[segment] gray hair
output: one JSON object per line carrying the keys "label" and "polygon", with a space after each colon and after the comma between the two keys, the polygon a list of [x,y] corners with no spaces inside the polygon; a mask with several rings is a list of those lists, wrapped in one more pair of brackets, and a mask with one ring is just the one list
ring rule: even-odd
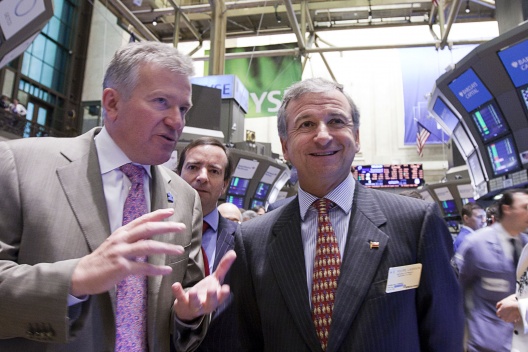
{"label": "gray hair", "polygon": [[140,42],[130,43],[116,51],[106,71],[103,82],[103,89],[110,88],[116,89],[128,99],[137,85],[139,76],[139,70],[144,64],[151,63],[175,73],[189,77],[194,75],[194,65],[192,59],[179,51],[171,45],[158,42]]}
{"label": "gray hair", "polygon": [[344,90],[341,84],[322,78],[311,78],[293,84],[285,93],[280,107],[278,111],[278,129],[279,137],[283,140],[287,140],[287,126],[286,122],[287,118],[286,109],[290,101],[298,99],[303,95],[309,93],[325,93],[332,90],[337,90],[343,94],[347,100],[351,108],[350,115],[355,129],[359,128],[360,118],[359,110],[351,98]]}

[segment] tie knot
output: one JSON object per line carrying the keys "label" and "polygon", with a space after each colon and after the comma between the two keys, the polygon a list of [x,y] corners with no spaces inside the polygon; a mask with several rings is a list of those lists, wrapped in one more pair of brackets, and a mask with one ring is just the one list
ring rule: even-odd
{"label": "tie knot", "polygon": [[143,184],[143,178],[145,170],[142,166],[135,165],[131,163],[128,163],[120,167],[120,169],[129,179],[133,184]]}
{"label": "tie knot", "polygon": [[313,205],[316,210],[317,209],[319,214],[327,214],[329,209],[330,209],[336,205],[331,201],[325,198],[321,198],[313,202]]}

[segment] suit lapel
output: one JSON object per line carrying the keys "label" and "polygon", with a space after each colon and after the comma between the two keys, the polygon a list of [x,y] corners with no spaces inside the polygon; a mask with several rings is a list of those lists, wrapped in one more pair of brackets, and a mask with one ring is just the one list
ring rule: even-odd
{"label": "suit lapel", "polygon": [[[364,300],[366,295],[370,288],[385,249],[390,238],[378,228],[386,222],[386,218],[368,189],[356,184],[356,192],[351,213],[346,246],[342,264],[334,308],[327,351],[337,351],[347,334],[354,319]],[[379,242],[379,248],[375,249],[370,248],[370,241]],[[361,204],[361,209],[358,208],[357,204]]]}
{"label": "suit lapel", "polygon": [[97,156],[95,145],[93,138],[94,134],[88,134],[78,138],[84,139],[85,144],[78,148],[70,146],[62,152],[66,159],[72,161],[67,165],[57,169],[57,173],[60,183],[84,235],[90,251],[93,251],[101,245],[106,239],[110,233],[110,228],[100,169]]}
{"label": "suit lapel", "polygon": [[234,235],[236,228],[235,222],[231,227],[230,221],[226,219],[219,215],[219,223],[217,232],[216,253],[213,268],[215,271],[220,261],[224,254],[229,250],[234,248]]}
{"label": "suit lapel", "polygon": [[[165,173],[161,166],[151,166],[152,181],[151,194],[151,211],[153,211],[170,207],[167,194],[170,181],[170,177]],[[158,308],[159,301],[158,297],[163,277],[162,275],[148,276],[148,314],[149,328],[148,334],[149,339],[157,336],[153,329],[159,329],[164,327],[156,326],[153,322],[160,322],[156,318],[156,313],[164,308]],[[166,265],[166,254],[148,255],[148,263],[155,265]],[[170,239],[175,234],[162,234],[154,237],[155,240],[162,242],[175,242]],[[157,344],[152,340],[149,345],[154,346]]]}
{"label": "suit lapel", "polygon": [[301,334],[312,351],[320,351],[321,347],[315,329],[311,316],[306,279],[306,273],[301,232],[301,225],[299,213],[299,205],[298,201],[294,201],[284,206],[284,211],[280,216],[272,229],[273,237],[270,244],[269,251],[270,263],[277,280],[278,285],[286,303],[287,308],[290,313],[291,317]]}

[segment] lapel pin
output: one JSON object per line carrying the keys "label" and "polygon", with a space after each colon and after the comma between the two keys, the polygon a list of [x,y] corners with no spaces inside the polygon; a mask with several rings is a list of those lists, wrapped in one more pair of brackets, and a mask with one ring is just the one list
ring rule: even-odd
{"label": "lapel pin", "polygon": [[169,203],[174,203],[174,199],[172,194],[169,191],[167,194],[167,199]]}
{"label": "lapel pin", "polygon": [[379,249],[380,244],[378,243],[380,242],[374,241],[369,241],[369,245],[370,249]]}

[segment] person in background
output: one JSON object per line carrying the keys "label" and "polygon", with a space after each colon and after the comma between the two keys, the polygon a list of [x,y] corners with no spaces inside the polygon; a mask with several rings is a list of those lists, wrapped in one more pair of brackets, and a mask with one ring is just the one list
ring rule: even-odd
{"label": "person in background", "polygon": [[217,208],[221,216],[222,216],[227,219],[237,223],[241,223],[242,221],[242,214],[237,206],[231,203],[226,202],[221,204],[217,207]]}
{"label": "person in background", "polygon": [[496,221],[498,214],[498,204],[496,203],[494,203],[492,204],[486,208],[486,222],[487,226],[493,225],[492,224]]}
{"label": "person in background", "polygon": [[13,103],[11,105],[11,111],[19,116],[24,117],[26,116],[27,112],[26,108],[20,103],[18,99],[13,99]]}
{"label": "person in background", "polygon": [[[177,173],[190,185],[197,191],[200,196],[203,214],[202,254],[207,265],[206,274],[214,272],[217,268],[222,257],[234,247],[234,234],[238,224],[223,217],[217,208],[218,200],[222,195],[229,183],[233,169],[233,163],[226,147],[215,138],[207,137],[201,137],[191,142],[183,149],[177,165]],[[232,302],[232,295],[212,313],[212,319],[206,336],[196,351],[239,351],[240,347],[237,334],[237,322]],[[229,274],[225,278],[224,283],[229,284]]]}
{"label": "person in background", "polygon": [[2,95],[0,102],[0,108],[5,110],[9,110],[11,103],[9,99],[6,95]]}
{"label": "person in background", "polygon": [[255,211],[251,210],[247,210],[242,213],[242,222],[244,222],[250,220],[259,216]]}
{"label": "person in background", "polygon": [[194,71],[192,60],[169,45],[152,42],[127,44],[116,52],[105,73],[102,98],[104,125],[75,138],[27,138],[0,143],[0,325],[0,351],[68,351],[85,352],[118,351],[169,352],[171,335],[179,352],[196,348],[206,332],[210,314],[229,297],[229,287],[221,283],[236,255],[231,251],[213,275],[204,278],[202,257],[200,252],[202,217],[200,200],[196,192],[176,174],[159,165],[168,160],[182,132],[186,113],[192,105],[190,77]]}
{"label": "person in background", "polygon": [[512,352],[523,352],[528,350],[528,264],[528,245],[524,247],[519,259],[516,274],[516,292],[504,299],[498,302],[496,306],[497,310],[497,316],[505,322],[514,324],[514,328],[512,338]]}
{"label": "person in background", "polygon": [[262,215],[266,213],[266,209],[262,206],[255,206],[255,207],[250,210],[252,210],[258,214],[256,215]]}
{"label": "person in background", "polygon": [[340,84],[322,78],[313,78],[296,83],[287,90],[278,113],[278,129],[284,156],[298,171],[299,195],[290,202],[272,211],[241,224],[235,236],[237,257],[232,269],[232,290],[236,298],[242,347],[248,351],[442,351],[462,351],[463,329],[462,297],[455,273],[450,264],[453,249],[450,234],[436,204],[362,187],[353,177],[350,171],[355,154],[359,151],[359,111]]}
{"label": "person in background", "polygon": [[477,230],[473,235],[466,237],[458,249],[455,258],[459,272],[459,279],[465,294],[466,312],[468,334],[467,351],[487,351],[502,352],[510,351],[512,346],[513,323],[503,321],[497,315],[497,303],[515,292],[516,284],[516,270],[521,249],[528,243],[528,236],[522,233],[528,226],[528,189],[509,189],[502,194],[502,198],[498,202],[498,220],[490,226]]}
{"label": "person in background", "polygon": [[462,207],[461,215],[462,225],[460,230],[457,236],[454,241],[454,251],[456,252],[458,248],[467,236],[477,230],[486,226],[486,212],[481,206],[473,202],[469,202]]}

